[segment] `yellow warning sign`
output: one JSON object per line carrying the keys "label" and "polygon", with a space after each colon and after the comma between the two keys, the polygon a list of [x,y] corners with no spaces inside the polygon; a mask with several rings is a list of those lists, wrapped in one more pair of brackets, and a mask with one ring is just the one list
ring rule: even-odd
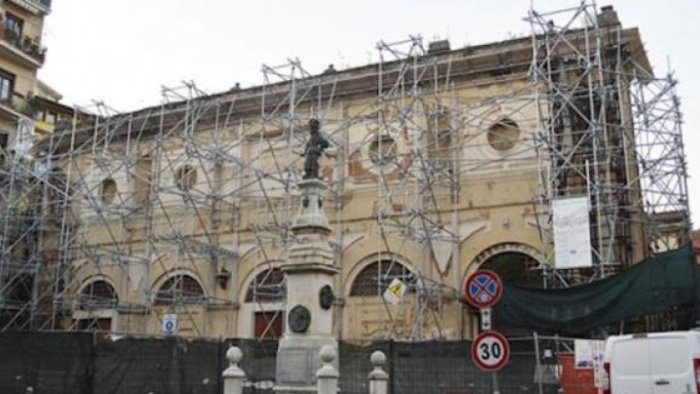
{"label": "yellow warning sign", "polygon": [[383,298],[388,302],[392,304],[398,304],[403,297],[406,291],[406,286],[400,279],[394,278],[387,288],[383,294]]}

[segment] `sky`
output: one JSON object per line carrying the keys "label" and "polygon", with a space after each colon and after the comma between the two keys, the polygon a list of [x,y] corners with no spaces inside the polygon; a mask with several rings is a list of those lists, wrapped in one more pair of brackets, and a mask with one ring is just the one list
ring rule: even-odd
{"label": "sky", "polygon": [[[206,93],[224,91],[239,83],[244,87],[263,84],[262,66],[283,64],[297,57],[307,71],[316,74],[332,63],[338,69],[378,61],[376,42],[401,40],[419,33],[426,41],[448,38],[454,48],[500,40],[530,33],[529,24],[523,20],[531,4],[530,0],[197,0],[54,0],[45,26],[44,45],[49,48],[46,62],[38,77],[63,94],[63,104],[87,106],[98,100],[118,111],[127,111],[161,103],[162,86],[175,87],[192,80]],[[598,6],[613,4],[624,26],[639,28],[655,72],[659,77],[672,70],[679,81],[678,90],[684,115],[684,137],[689,176],[689,194],[694,227],[700,226],[700,154],[700,137],[696,131],[700,124],[700,0],[609,0],[597,2]],[[576,6],[579,0],[532,0],[537,11],[550,11]]]}

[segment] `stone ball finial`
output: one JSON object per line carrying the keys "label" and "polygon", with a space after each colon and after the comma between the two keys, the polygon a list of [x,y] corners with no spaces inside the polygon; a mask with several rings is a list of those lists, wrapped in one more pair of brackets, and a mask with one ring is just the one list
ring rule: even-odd
{"label": "stone ball finial", "polygon": [[331,363],[335,360],[336,354],[336,352],[333,346],[327,345],[325,345],[321,348],[320,353],[320,357],[323,363],[327,363],[325,364]]}
{"label": "stone ball finial", "polygon": [[226,357],[229,362],[231,365],[235,365],[241,362],[243,355],[241,349],[235,346],[231,346],[227,351],[226,353]]}
{"label": "stone ball finial", "polygon": [[226,352],[226,357],[230,365],[223,371],[223,375],[224,379],[231,380],[235,382],[245,378],[245,372],[238,366],[244,356],[241,349],[235,346],[231,346]]}
{"label": "stone ball finial", "polygon": [[376,367],[381,367],[385,365],[386,363],[386,357],[384,353],[380,351],[377,350],[372,353],[370,359],[371,364]]}

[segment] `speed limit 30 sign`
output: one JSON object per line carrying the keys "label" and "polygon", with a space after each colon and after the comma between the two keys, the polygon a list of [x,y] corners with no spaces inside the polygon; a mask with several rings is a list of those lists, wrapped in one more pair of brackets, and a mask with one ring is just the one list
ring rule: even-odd
{"label": "speed limit 30 sign", "polygon": [[477,366],[481,369],[488,372],[497,371],[507,364],[510,356],[510,348],[507,339],[500,333],[493,331],[487,331],[480,334],[473,342],[471,348],[472,359]]}

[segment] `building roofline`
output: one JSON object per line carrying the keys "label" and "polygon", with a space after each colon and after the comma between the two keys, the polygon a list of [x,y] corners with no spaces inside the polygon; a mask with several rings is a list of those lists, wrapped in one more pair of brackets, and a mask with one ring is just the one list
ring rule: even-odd
{"label": "building roofline", "polygon": [[[454,49],[434,54],[429,53],[421,56],[417,59],[424,64],[428,62],[438,67],[438,79],[444,79],[449,75],[450,81],[467,80],[476,80],[492,72],[501,77],[508,76],[526,79],[532,60],[533,36],[517,38]],[[108,120],[117,122],[121,119],[148,119],[155,110],[173,114],[186,109],[188,104],[219,101],[228,104],[235,102],[237,106],[236,115],[243,116],[260,111],[262,93],[265,88],[266,105],[272,108],[282,102],[289,85],[289,80],[263,85],[257,85],[245,88],[235,88],[225,91],[192,99],[145,107],[137,110],[112,116]],[[332,86],[335,98],[377,92],[379,62],[330,72],[324,72],[295,80],[297,85],[311,84],[315,86],[319,86],[330,94],[331,90],[322,88]],[[620,45],[626,48],[626,55],[647,73],[646,77],[652,76],[653,72],[637,28],[620,28]],[[382,63],[382,75],[389,81],[395,80],[401,60]],[[586,34],[583,28],[566,32],[569,39]],[[76,131],[76,134],[91,133],[94,127],[85,127]],[[616,33],[619,25],[600,29],[612,33]],[[614,38],[615,34],[608,34],[610,41]],[[46,148],[39,143],[38,149]],[[431,80],[423,80],[429,84]],[[492,74],[490,80],[495,78]]]}
{"label": "building roofline", "polygon": [[63,95],[55,89],[53,88],[45,82],[40,79],[37,79],[37,86],[38,90],[43,90],[47,92],[51,95],[57,98],[57,102],[63,98]]}

